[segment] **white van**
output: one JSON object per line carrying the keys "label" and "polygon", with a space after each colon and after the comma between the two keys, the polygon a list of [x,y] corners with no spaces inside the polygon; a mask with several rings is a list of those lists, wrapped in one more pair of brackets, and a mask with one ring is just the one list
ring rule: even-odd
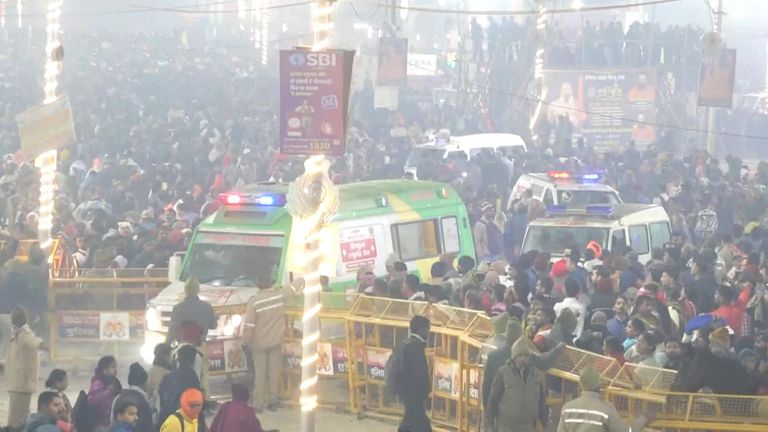
{"label": "white van", "polygon": [[614,205],[595,205],[578,208],[568,208],[564,206],[555,206],[548,208],[548,215],[529,223],[524,239],[522,249],[523,253],[533,250],[550,253],[555,258],[562,257],[565,249],[573,247],[582,252],[590,242],[595,241],[605,250],[622,253],[629,247],[637,254],[640,262],[644,264],[650,260],[652,249],[663,248],[664,244],[670,241],[671,233],[669,217],[663,207],[656,205],[634,204],[616,204]]}
{"label": "white van", "polygon": [[412,174],[416,179],[418,166],[426,159],[445,160],[459,152],[464,153],[469,160],[486,150],[494,152],[498,150],[504,152],[510,160],[514,161],[515,157],[527,151],[527,146],[523,138],[516,134],[496,133],[482,133],[442,139],[437,137],[426,143],[415,146],[405,164],[405,173]]}
{"label": "white van", "polygon": [[600,182],[603,177],[598,173],[590,173],[576,174],[565,171],[551,171],[547,173],[531,173],[520,176],[512,190],[507,203],[507,210],[511,211],[515,202],[525,198],[527,190],[531,190],[533,199],[541,201],[547,206],[557,205],[580,206],[604,204],[609,205],[623,203],[618,192],[613,188]]}

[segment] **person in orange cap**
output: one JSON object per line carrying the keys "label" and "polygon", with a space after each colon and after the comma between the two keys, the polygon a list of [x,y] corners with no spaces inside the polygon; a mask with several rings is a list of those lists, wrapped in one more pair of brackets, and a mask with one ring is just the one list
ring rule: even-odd
{"label": "person in orange cap", "polygon": [[197,432],[199,425],[198,418],[203,407],[203,394],[201,390],[194,388],[189,388],[182,393],[180,399],[180,409],[167,418],[163,423],[159,432]]}

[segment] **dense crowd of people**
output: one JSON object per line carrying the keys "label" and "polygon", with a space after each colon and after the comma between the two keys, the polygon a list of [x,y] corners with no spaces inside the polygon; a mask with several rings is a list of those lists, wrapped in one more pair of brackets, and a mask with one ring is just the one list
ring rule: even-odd
{"label": "dense crowd of people", "polygon": [[[598,154],[581,140],[542,144],[517,157],[487,151],[471,159],[454,158],[419,167],[418,177],[452,183],[467,203],[477,243],[478,257],[444,255],[432,265],[431,274],[418,277],[397,257],[390,258],[386,276],[361,270],[356,291],[370,295],[445,304],[483,312],[493,317],[497,337],[485,350],[484,404],[488,422],[501,428],[547,419],[537,404],[542,388],[533,384],[561,347],[571,345],[625,362],[684,371],[704,367],[703,362],[726,361],[727,368],[703,380],[681,372],[678,387],[692,392],[706,386],[717,392],[768,394],[768,332],[766,282],[768,278],[768,162],[749,170],[734,156],[721,161],[661,130],[659,142],[639,151],[632,142],[621,152]],[[116,35],[105,32],[81,37],[76,49],[68,50],[60,86],[70,97],[78,135],[76,148],[61,150],[53,232],[63,248],[55,266],[74,269],[84,277],[100,277],[122,268],[163,268],[173,252],[185,250],[196,224],[217,209],[219,193],[256,181],[289,181],[301,174],[302,161],[277,152],[275,75],[249,55],[238,56],[224,50],[193,51],[179,46],[176,35]],[[0,39],[0,73],[5,79],[0,94],[4,116],[0,119],[0,148],[4,154],[0,184],[4,244],[0,256],[0,319],[3,341],[10,341],[5,374],[17,381],[10,384],[12,430],[66,431],[79,414],[95,421],[94,431],[146,431],[160,422],[161,432],[196,429],[204,401],[192,365],[197,351],[179,349],[175,368],[167,346],[158,346],[152,370],[131,364],[126,387],[117,380],[117,359],[106,356],[99,361],[84,403],[72,405],[66,397],[67,375],[55,369],[38,398],[38,412],[27,417],[25,409],[36,392],[32,356],[46,345],[33,335],[46,308],[49,265],[40,244],[32,244],[20,260],[19,241],[37,239],[38,173],[21,154],[12,116],[35,104],[40,86],[29,71],[39,70],[18,39]],[[644,264],[631,249],[612,251],[574,244],[554,263],[548,253],[520,250],[526,225],[544,213],[544,205],[529,196],[502,207],[519,175],[555,169],[599,170],[626,202],[662,204],[671,218],[672,238]],[[374,88],[368,82],[352,96],[348,155],[333,160],[332,175],[337,183],[403,177],[408,150],[425,139],[427,129],[447,127],[470,132],[482,130],[475,116],[445,105],[405,103],[396,114],[374,109]],[[633,24],[625,32],[618,22],[595,26],[586,22],[579,55],[556,37],[549,61],[558,65],[632,66],[685,63],[695,54],[684,41],[699,37],[694,29]],[[477,61],[511,40],[522,40],[525,29],[506,18],[484,30],[474,21],[470,30]],[[246,413],[258,424],[248,406],[249,390],[235,386],[231,404],[219,413]],[[423,399],[405,391],[407,413],[424,428]],[[229,431],[232,417],[222,414],[211,430]],[[429,324],[416,320],[414,330],[425,346]],[[594,378],[586,374],[582,384],[594,391]],[[749,379],[722,379],[735,371]]]}

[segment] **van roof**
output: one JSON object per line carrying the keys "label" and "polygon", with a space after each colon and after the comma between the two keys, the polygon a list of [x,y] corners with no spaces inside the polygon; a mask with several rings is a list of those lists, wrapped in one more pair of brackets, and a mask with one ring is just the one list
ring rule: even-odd
{"label": "van roof", "polygon": [[435,143],[435,141],[417,145],[418,148],[449,150],[471,150],[480,148],[497,147],[503,146],[508,147],[521,147],[527,152],[527,145],[521,136],[515,134],[501,133],[482,133],[468,135],[451,137],[448,142]]}
{"label": "van roof", "polygon": [[556,189],[563,190],[583,190],[607,192],[615,192],[614,188],[598,181],[594,182],[582,182],[574,180],[552,179],[547,173],[527,173],[529,174],[524,174],[520,177],[528,177],[532,180],[550,184]]}
{"label": "van roof", "polygon": [[[380,180],[339,185],[340,204],[335,220],[342,220],[360,218],[406,211],[418,211],[422,209],[443,207],[447,205],[457,205],[462,203],[460,196],[450,185],[438,182],[411,180]],[[206,225],[270,225],[289,215],[285,206],[268,207],[262,206],[232,206],[222,205],[221,209],[202,223]],[[246,186],[231,193],[250,194],[288,194],[288,183],[261,183]],[[387,199],[382,203],[382,197]],[[231,212],[231,217],[226,216]]]}
{"label": "van roof", "polygon": [[661,206],[652,204],[613,204],[613,212],[609,215],[566,214],[549,214],[530,222],[531,225],[552,226],[567,225],[571,226],[576,225],[598,226],[613,225],[625,225],[635,223],[640,219],[648,218],[652,221],[669,220],[667,213]]}

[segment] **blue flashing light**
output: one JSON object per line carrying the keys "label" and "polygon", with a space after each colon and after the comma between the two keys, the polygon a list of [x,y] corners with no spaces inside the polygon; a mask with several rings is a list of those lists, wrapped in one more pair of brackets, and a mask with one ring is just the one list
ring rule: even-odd
{"label": "blue flashing light", "polygon": [[219,198],[223,204],[234,206],[254,206],[277,207],[286,205],[287,201],[285,194],[264,193],[248,194],[242,194],[235,192],[233,193],[221,194]]}
{"label": "blue flashing light", "polygon": [[568,207],[565,205],[551,205],[546,207],[546,209],[549,214],[566,214],[568,211]]}
{"label": "blue flashing light", "polygon": [[602,176],[598,173],[589,173],[581,176],[582,180],[584,181],[591,182],[595,182],[600,180]]}
{"label": "blue flashing light", "polygon": [[273,206],[275,204],[276,200],[274,196],[270,195],[264,195],[262,196],[257,196],[255,202],[256,200],[257,205],[269,206]]}
{"label": "blue flashing light", "polygon": [[586,208],[586,214],[589,215],[608,216],[612,214],[614,210],[612,206],[608,205],[587,205]]}

